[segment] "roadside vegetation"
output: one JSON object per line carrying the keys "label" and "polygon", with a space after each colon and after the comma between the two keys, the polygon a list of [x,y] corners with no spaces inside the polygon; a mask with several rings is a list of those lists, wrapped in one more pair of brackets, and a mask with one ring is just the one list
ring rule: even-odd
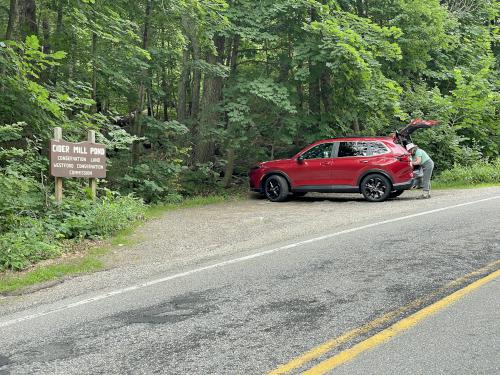
{"label": "roadside vegetation", "polygon": [[[246,172],[258,161],[290,156],[314,140],[349,134],[385,135],[397,130],[413,118],[439,119],[441,126],[415,135],[415,142],[434,157],[438,184],[497,183],[500,142],[500,3],[492,1],[427,0],[365,1],[343,0],[187,0],[165,1],[143,0],[132,2],[101,0],[0,0],[0,93],[0,270],[23,270],[40,261],[66,254],[72,243],[105,239],[148,215],[148,206],[157,211],[223,199],[246,187]],[[106,145],[109,164],[107,179],[100,181],[97,202],[90,201],[85,180],[64,180],[64,204],[54,204],[54,181],[48,174],[48,144],[55,127],[62,127],[65,140],[75,142],[85,139],[88,130],[96,130],[98,142]]]}
{"label": "roadside vegetation", "polygon": [[[40,203],[36,205],[34,200],[29,202],[27,196],[19,196],[17,202],[7,202],[2,199],[0,208],[2,213],[0,224],[2,231],[0,238],[0,272],[7,269],[21,270],[33,263],[60,255],[71,248],[69,241],[95,240],[108,237],[129,226],[144,215],[145,207],[141,200],[128,196],[118,196],[110,194],[94,202],[88,199],[69,198],[61,205],[51,205],[48,209]],[[28,203],[28,207],[19,207],[24,203]],[[20,216],[24,209],[26,213]]]}
{"label": "roadside vegetation", "polygon": [[[38,253],[29,245],[34,244],[23,239],[17,241],[18,247],[11,246],[6,256],[0,259],[0,294],[11,293],[34,285],[58,280],[75,275],[102,270],[106,266],[103,260],[104,256],[117,247],[131,244],[131,235],[138,226],[169,211],[186,208],[190,208],[225,202],[239,199],[243,196],[240,191],[231,191],[230,194],[203,196],[199,196],[185,199],[181,202],[150,205],[141,204],[139,200],[128,197],[124,199],[119,198],[107,203],[97,202],[98,208],[94,207],[91,209],[107,210],[114,206],[104,220],[108,221],[97,231],[69,239],[61,236],[54,238],[49,237],[58,231],[47,232],[45,237],[37,243],[38,249],[44,249],[48,244],[52,245],[54,250],[50,252],[43,251]],[[77,220],[81,220],[86,215],[82,211]],[[43,260],[49,260],[36,265],[32,264]],[[120,213],[125,215],[117,218]],[[92,213],[86,210],[86,214]]]}
{"label": "roadside vegetation", "polygon": [[452,168],[441,173],[435,181],[435,185],[440,188],[465,187],[470,187],[500,185],[500,159],[497,159],[490,163],[485,161],[477,162],[467,166],[456,165]]}

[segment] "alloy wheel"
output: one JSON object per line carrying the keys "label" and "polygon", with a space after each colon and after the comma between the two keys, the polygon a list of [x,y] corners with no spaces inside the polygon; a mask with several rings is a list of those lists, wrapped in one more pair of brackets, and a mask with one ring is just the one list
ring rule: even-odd
{"label": "alloy wheel", "polygon": [[279,183],[274,179],[269,179],[266,184],[266,195],[271,199],[277,199],[280,195],[281,191]]}
{"label": "alloy wheel", "polygon": [[384,181],[379,177],[374,176],[368,179],[365,184],[365,189],[366,193],[370,198],[374,200],[378,200],[382,198],[385,194],[388,188],[388,187]]}

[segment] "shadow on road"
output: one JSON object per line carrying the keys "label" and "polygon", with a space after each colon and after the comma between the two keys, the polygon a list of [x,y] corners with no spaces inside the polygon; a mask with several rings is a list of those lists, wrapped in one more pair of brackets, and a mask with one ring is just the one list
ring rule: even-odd
{"label": "shadow on road", "polygon": [[[367,204],[373,204],[365,200],[362,195],[357,196],[355,195],[344,195],[336,194],[326,195],[322,196],[318,195],[310,195],[299,197],[290,196],[288,200],[283,203],[292,202],[312,203],[323,202],[340,203],[353,202],[363,202]],[[267,198],[263,195],[256,193],[250,193],[248,197],[252,201],[267,201]],[[415,197],[401,197],[389,199],[385,202],[398,201],[411,201],[415,200]]]}

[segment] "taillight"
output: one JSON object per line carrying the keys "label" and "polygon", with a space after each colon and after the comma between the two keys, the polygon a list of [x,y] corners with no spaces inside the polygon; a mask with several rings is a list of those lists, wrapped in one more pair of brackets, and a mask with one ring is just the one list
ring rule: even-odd
{"label": "taillight", "polygon": [[396,155],[395,157],[398,161],[405,162],[410,162],[410,156],[409,154],[406,154],[402,155]]}

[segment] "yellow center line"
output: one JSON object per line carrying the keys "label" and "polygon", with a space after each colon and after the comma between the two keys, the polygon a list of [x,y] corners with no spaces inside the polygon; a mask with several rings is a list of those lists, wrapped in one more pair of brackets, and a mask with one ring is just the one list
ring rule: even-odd
{"label": "yellow center line", "polygon": [[390,327],[359,343],[352,347],[324,361],[307,371],[303,372],[304,375],[320,375],[328,372],[342,364],[352,360],[361,353],[380,345],[388,341],[396,335],[414,326],[419,322],[433,314],[438,312],[480,287],[493,280],[500,277],[500,269],[483,278],[478,280],[464,288],[428,306],[408,317],[394,324]]}
{"label": "yellow center line", "polygon": [[293,370],[301,367],[309,362],[318,358],[347,342],[371,331],[388,323],[399,316],[401,316],[408,311],[413,310],[424,305],[437,296],[452,288],[463,284],[468,280],[474,277],[485,274],[500,266],[500,259],[449,283],[430,294],[423,297],[419,298],[404,306],[389,312],[362,326],[349,331],[336,338],[329,340],[322,344],[310,350],[298,357],[270,372],[266,375],[271,375],[288,374]]}

